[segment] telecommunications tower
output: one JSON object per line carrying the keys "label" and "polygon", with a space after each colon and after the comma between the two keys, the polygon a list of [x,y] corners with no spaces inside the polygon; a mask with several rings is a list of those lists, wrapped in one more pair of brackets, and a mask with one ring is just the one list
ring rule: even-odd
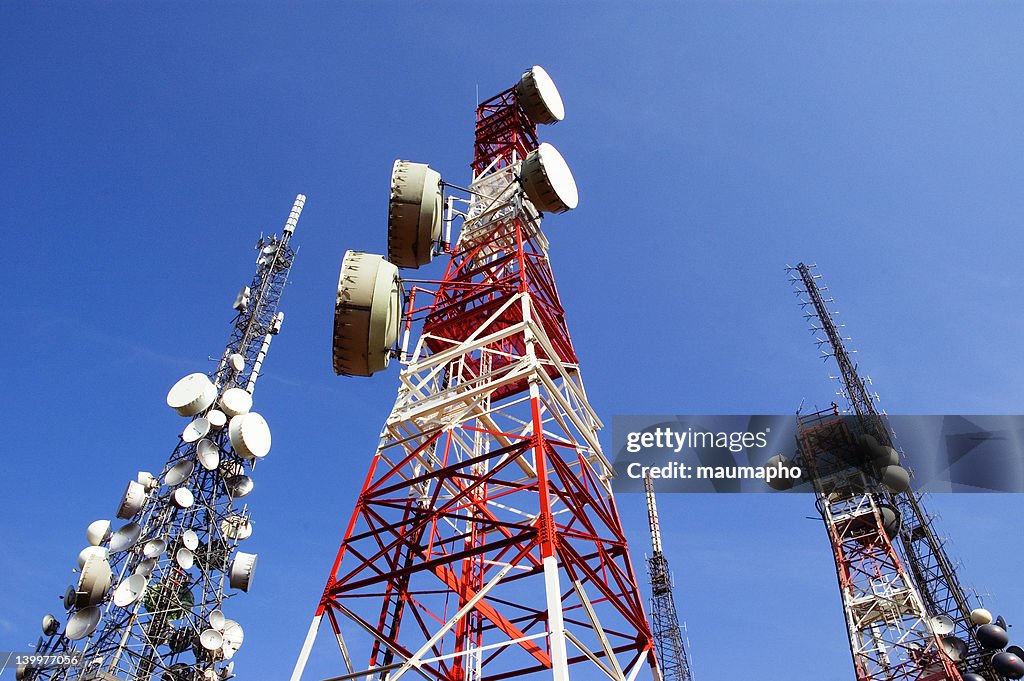
{"label": "telecommunications tower", "polygon": [[802,263],[789,270],[798,295],[825,357],[834,358],[840,370],[841,394],[849,403],[850,416],[840,416],[838,408],[801,417],[798,436],[799,452],[817,492],[817,505],[826,524],[835,557],[858,681],[886,679],[993,681],[1001,677],[1016,679],[1024,678],[1024,666],[1016,646],[1007,647],[1006,624],[981,607],[972,607],[968,593],[962,590],[953,564],[933,528],[932,517],[924,510],[920,496],[910,488],[910,473],[903,467],[884,414],[879,412],[845,345],[836,321],[811,266]]}
{"label": "telecommunications tower", "polygon": [[[581,677],[632,681],[647,664],[657,673],[653,643],[610,486],[613,471],[596,437],[601,423],[588,401],[548,257],[548,240],[541,228],[542,213],[561,213],[577,206],[577,187],[563,158],[550,144],[537,142],[537,126],[563,119],[563,102],[547,72],[535,65],[515,85],[478,105],[471,184],[465,190],[443,182],[427,165],[396,161],[391,178],[387,258],[349,250],[343,259],[335,314],[334,367],[339,374],[368,375],[386,367],[392,355],[402,363],[397,399],[388,418],[293,672],[293,681],[301,678],[321,623],[326,619],[342,657],[334,679],[397,680],[405,676],[444,681],[488,681],[524,677],[566,681],[571,666]],[[397,268],[425,266],[438,246],[448,260],[442,281],[402,287]],[[461,232],[453,243],[450,230],[461,220]],[[458,191],[444,198],[442,188]]]}
{"label": "telecommunications tower", "polygon": [[652,478],[645,477],[644,482],[652,544],[652,553],[648,561],[648,569],[652,588],[651,611],[651,624],[662,675],[665,681],[693,681],[692,671],[677,613],[674,599],[671,573],[662,546],[660,527]]}
{"label": "telecommunications tower", "polygon": [[253,392],[273,336],[280,331],[284,314],[276,310],[296,253],[289,244],[306,198],[298,194],[280,236],[261,237],[257,243],[256,272],[250,284],[242,288],[234,302],[233,331],[215,369],[209,375],[195,372],[178,381],[167,394],[167,405],[189,420],[159,476],[143,471],[128,485],[115,514],[125,522],[112,531],[110,520],[97,520],[85,531],[89,545],[78,554],[79,580],[67,589],[63,602],[70,615],[64,627],[54,615],[45,615],[37,653],[58,660],[76,659],[75,664],[18,668],[17,679],[113,681],[221,681],[233,677],[233,657],[243,642],[243,626],[229,618],[231,591],[249,592],[257,555],[237,550],[253,530],[245,497],[253,490],[252,469],[269,451],[272,439],[265,419],[251,410]]}

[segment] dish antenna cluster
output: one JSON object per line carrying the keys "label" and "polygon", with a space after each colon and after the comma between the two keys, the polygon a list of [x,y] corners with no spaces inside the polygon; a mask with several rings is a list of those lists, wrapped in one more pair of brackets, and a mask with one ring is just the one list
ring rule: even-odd
{"label": "dish antenna cluster", "polygon": [[[845,340],[812,267],[802,263],[790,270],[801,304],[824,355],[835,359],[840,371],[840,395],[849,402],[850,416],[840,416],[838,408],[801,417],[798,440],[800,463],[809,472],[834,553],[858,681],[880,679],[950,679],[954,681],[992,681],[1024,678],[1024,649],[1008,645],[1005,621],[996,619],[960,586],[953,562],[949,559],[918,494],[910,488],[910,474],[902,465],[884,415],[878,411],[845,346]],[[788,465],[787,461],[772,460],[768,465]]]}
{"label": "dish antenna cluster", "polygon": [[[417,269],[430,263],[436,251],[450,241],[450,234],[443,234],[442,225],[467,216],[450,208],[448,221],[444,220],[445,188],[459,189],[442,181],[440,174],[425,164],[396,159],[392,168],[388,213],[388,256],[351,251],[344,254],[337,292],[334,325],[333,367],[338,375],[369,376],[386,368],[396,352],[403,305],[403,288],[398,268]],[[539,124],[552,124],[564,119],[564,107],[556,86],[543,68],[536,66],[526,72],[509,94],[516,104],[488,123],[488,135],[501,134],[508,125],[525,124],[531,128],[515,163],[501,168],[501,172],[488,175],[487,181],[469,190],[471,210],[491,212],[490,218],[477,231],[493,221],[499,211],[510,211],[510,203],[529,206],[532,219],[539,222],[541,212],[563,213],[578,206],[578,192],[573,176],[561,154],[550,143],[536,143],[535,127]]]}
{"label": "dish antenna cluster", "polygon": [[[335,308],[333,366],[338,374],[367,376],[385,369],[394,358],[402,365],[396,402],[389,416],[291,678],[300,680],[325,618],[341,655],[338,667],[324,675],[336,679],[423,677],[467,681],[524,677],[567,679],[570,665],[581,675],[631,681],[646,664],[656,669],[654,646],[610,487],[612,470],[596,435],[601,423],[588,402],[549,261],[547,238],[541,228],[543,214],[568,212],[578,204],[577,186],[563,158],[553,146],[538,139],[537,127],[562,121],[565,111],[559,92],[544,69],[534,65],[514,85],[477,106],[472,180],[465,189],[449,183],[427,165],[401,160],[394,163],[388,196],[388,256],[349,251],[343,258]],[[400,270],[426,269],[436,255],[447,259],[442,280],[401,281]]]}
{"label": "dish antenna cluster", "polygon": [[85,529],[86,546],[78,556],[78,579],[66,589],[62,602],[68,614],[64,627],[56,615],[45,615],[37,654],[56,654],[74,651],[82,653],[80,666],[17,669],[16,679],[66,679],[192,681],[222,681],[233,677],[233,658],[245,639],[242,625],[230,618],[230,593],[250,591],[257,555],[241,550],[253,527],[245,498],[252,490],[254,465],[271,451],[271,433],[264,418],[253,410],[253,392],[272,338],[280,331],[284,314],[276,310],[296,253],[289,244],[306,198],[298,195],[280,236],[261,237],[257,244],[256,272],[250,284],[243,287],[236,299],[232,334],[215,370],[209,375],[199,372],[185,376],[170,388],[165,403],[185,420],[177,445],[159,474],[142,471],[128,483],[115,508],[116,521],[96,520]]}

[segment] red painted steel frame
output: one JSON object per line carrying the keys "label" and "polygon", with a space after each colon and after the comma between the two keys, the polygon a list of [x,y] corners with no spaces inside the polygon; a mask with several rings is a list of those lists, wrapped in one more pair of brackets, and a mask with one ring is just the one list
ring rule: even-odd
{"label": "red painted steel frame", "polygon": [[[376,633],[366,669],[391,668],[411,655],[408,640],[423,642],[477,595],[500,565],[514,567],[448,634],[435,642],[419,672],[442,681],[462,681],[467,675],[465,652],[495,638],[515,642],[482,651],[480,678],[493,681],[552,669],[552,649],[543,633],[548,624],[545,590],[544,558],[556,557],[563,578],[561,600],[566,626],[596,632],[573,583],[583,588],[599,617],[609,647],[594,654],[611,668],[608,652],[654,663],[653,644],[615,503],[572,434],[556,435],[542,413],[550,408],[534,387],[539,379],[526,377],[505,383],[490,395],[491,411],[507,407],[525,414],[519,428],[481,425],[481,420],[423,432],[415,450],[378,451],[367,475],[318,608],[340,634],[338,612]],[[495,315],[515,295],[528,294],[531,320],[542,328],[561,364],[575,365],[577,361],[546,254],[517,215],[497,229],[492,237],[455,250],[423,325],[425,349],[434,354],[459,346],[487,323],[488,334],[523,323],[524,307],[516,303]],[[512,165],[537,146],[537,134],[510,89],[478,106],[474,175]],[[465,384],[485,371],[498,377],[529,352],[527,334],[520,331],[488,346],[487,367],[479,353],[449,366],[453,379]],[[457,457],[454,451],[477,435],[504,445],[469,457]],[[441,464],[412,475],[418,460],[428,455]],[[543,371],[553,379],[560,374],[555,362],[547,362]],[[583,654],[571,654],[568,663],[594,661]],[[414,489],[428,490],[428,499],[410,493]],[[543,349],[533,345],[543,363]],[[369,615],[368,601],[378,604]]]}

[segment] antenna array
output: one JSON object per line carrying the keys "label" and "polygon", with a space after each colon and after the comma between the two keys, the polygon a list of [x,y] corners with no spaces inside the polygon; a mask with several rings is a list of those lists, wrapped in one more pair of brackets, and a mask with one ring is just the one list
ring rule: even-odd
{"label": "antenna array", "polygon": [[225,601],[236,592],[250,591],[257,555],[237,550],[253,531],[248,505],[243,500],[253,490],[252,470],[270,450],[271,436],[264,418],[252,410],[252,395],[272,338],[280,331],[284,316],[277,308],[296,253],[289,243],[306,199],[298,194],[281,234],[259,239],[254,279],[235,297],[232,333],[213,373],[192,373],[176,383],[167,395],[167,405],[189,420],[159,475],[141,471],[128,485],[115,515],[125,522],[113,530],[109,519],[91,523],[86,534],[89,545],[79,555],[80,578],[67,590],[63,601],[70,614],[64,628],[54,615],[46,615],[37,652],[46,655],[75,652],[82,662],[68,667],[18,668],[17,679],[114,681],[118,679],[176,681],[222,681],[233,676],[233,657],[243,643],[244,628],[226,615]]}

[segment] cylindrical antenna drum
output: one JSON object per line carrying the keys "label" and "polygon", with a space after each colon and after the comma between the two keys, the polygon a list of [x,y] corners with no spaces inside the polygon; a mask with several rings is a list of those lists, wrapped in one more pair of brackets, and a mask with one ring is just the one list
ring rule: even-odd
{"label": "cylindrical antenna drum", "polygon": [[388,221],[388,260],[400,267],[417,268],[431,261],[433,245],[440,239],[442,222],[442,206],[441,175],[426,165],[402,160],[395,160],[391,176]]}
{"label": "cylindrical antenna drum", "polygon": [[578,190],[570,169],[561,154],[551,145],[545,142],[529,153],[523,162],[521,172],[522,185],[527,196],[537,209],[544,212],[559,213],[576,208],[578,204]]}
{"label": "cylindrical antenna drum", "polygon": [[530,120],[536,125],[545,124],[552,124],[564,119],[564,106],[559,93],[553,81],[543,68],[536,65],[524,72],[516,88],[516,93],[520,104]]}
{"label": "cylindrical antenna drum", "polygon": [[386,368],[389,362],[391,349],[397,340],[401,315],[401,285],[397,267],[381,256],[357,251],[347,251],[342,264],[336,301],[333,348],[333,364],[335,372],[340,375],[369,376]]}

